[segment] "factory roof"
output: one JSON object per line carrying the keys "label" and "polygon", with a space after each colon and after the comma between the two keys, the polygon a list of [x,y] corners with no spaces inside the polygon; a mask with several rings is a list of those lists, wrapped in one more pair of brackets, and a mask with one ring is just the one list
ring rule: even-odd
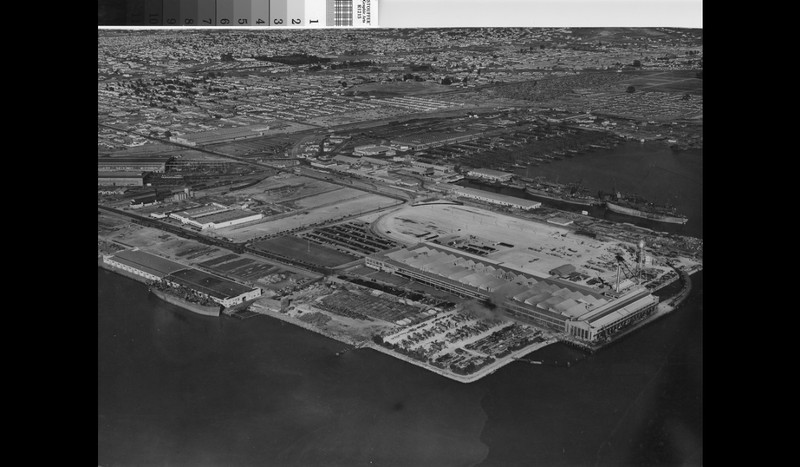
{"label": "factory roof", "polygon": [[605,300],[600,293],[557,279],[537,279],[493,261],[468,257],[472,255],[445,247],[431,244],[418,244],[417,246],[398,250],[385,254],[386,258],[429,274],[438,276],[463,285],[490,292],[498,291],[509,299],[555,313],[575,317],[585,313],[587,309],[585,303],[594,304],[603,304]]}
{"label": "factory roof", "polygon": [[188,268],[186,266],[159,256],[154,255],[141,250],[123,250],[113,255],[112,259],[118,262],[159,277],[163,277],[177,271]]}
{"label": "factory roof", "polygon": [[642,298],[648,296],[652,297],[646,289],[642,288],[637,288],[628,292],[615,300],[601,304],[592,309],[589,313],[581,318],[586,321],[593,327],[601,327],[596,323],[605,322],[603,318],[608,315],[613,314],[622,308]]}
{"label": "factory roof", "polygon": [[254,289],[221,277],[209,274],[203,271],[196,269],[184,269],[171,274],[167,279],[171,281],[206,294],[219,299],[226,299],[235,297],[254,290]]}
{"label": "factory roof", "polygon": [[470,196],[476,196],[484,198],[525,207],[531,207],[535,208],[541,206],[542,202],[505,195],[497,193],[493,193],[483,190],[475,189],[467,187],[456,186],[453,190],[454,193]]}
{"label": "factory roof", "polygon": [[601,317],[589,320],[592,327],[599,329],[606,325],[614,322],[631,314],[644,307],[657,302],[659,300],[654,296],[649,294],[624,306],[614,309],[612,312],[603,314]]}
{"label": "factory roof", "polygon": [[219,223],[252,216],[261,215],[260,213],[238,209],[233,209],[204,216],[198,221],[204,224]]}

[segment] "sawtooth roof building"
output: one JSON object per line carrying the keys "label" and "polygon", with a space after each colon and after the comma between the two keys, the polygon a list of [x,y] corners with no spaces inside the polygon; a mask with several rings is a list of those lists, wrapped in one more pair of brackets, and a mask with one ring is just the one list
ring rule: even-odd
{"label": "sawtooth roof building", "polygon": [[642,288],[636,288],[619,298],[607,296],[593,289],[555,278],[538,276],[506,266],[501,263],[443,246],[425,242],[408,248],[401,247],[367,257],[366,265],[372,268],[396,274],[460,296],[491,301],[519,320],[569,334],[586,341],[597,341],[650,314],[658,303],[658,299]]}

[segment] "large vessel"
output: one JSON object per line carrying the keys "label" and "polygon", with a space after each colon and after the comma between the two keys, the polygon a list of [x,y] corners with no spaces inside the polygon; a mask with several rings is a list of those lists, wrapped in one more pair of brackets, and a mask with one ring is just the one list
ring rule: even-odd
{"label": "large vessel", "polygon": [[204,305],[195,302],[191,302],[171,293],[161,290],[154,286],[150,286],[149,291],[159,298],[169,303],[183,308],[198,314],[208,316],[219,317],[221,306],[219,305]]}
{"label": "large vessel", "polygon": [[588,194],[588,190],[581,187],[579,183],[566,185],[537,179],[534,180],[526,179],[527,184],[525,189],[526,193],[533,197],[549,201],[556,201],[581,206],[591,206],[596,204],[600,204],[600,200]]}
{"label": "large vessel", "polygon": [[607,208],[613,212],[655,221],[685,225],[689,218],[683,215],[678,213],[675,207],[668,205],[655,204],[635,195],[616,192],[609,194],[601,191],[598,196],[604,200]]}

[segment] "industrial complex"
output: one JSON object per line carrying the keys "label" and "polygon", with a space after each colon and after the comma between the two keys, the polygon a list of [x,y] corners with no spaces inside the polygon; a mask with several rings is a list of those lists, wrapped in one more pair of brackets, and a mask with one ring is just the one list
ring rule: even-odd
{"label": "industrial complex", "polygon": [[636,288],[619,297],[610,296],[556,277],[541,277],[465,252],[430,243],[423,243],[411,248],[401,247],[366,258],[366,265],[372,268],[402,276],[459,296],[495,302],[512,316],[525,322],[575,336],[586,341],[594,341],[606,335],[610,330],[620,328],[640,318],[645,317],[655,309],[658,299],[643,288]]}
{"label": "industrial complex", "polygon": [[[446,34],[379,32],[380,46],[353,32],[354,46],[330,45],[322,31],[313,42],[288,34],[277,45],[261,35],[243,34],[235,50],[197,33],[172,61],[143,53],[138,44],[178,39],[170,35],[101,34],[98,140],[98,265],[147,283],[152,294],[200,314],[246,319],[269,315],[359,347],[369,347],[462,382],[474,381],[552,342],[564,342],[592,352],[676,308],[691,289],[690,274],[702,268],[702,235],[693,238],[692,223],[668,221],[677,203],[692,208],[701,195],[650,181],[702,164],[668,154],[645,167],[642,144],[702,148],[702,37],[659,30],[641,37],[628,31],[605,32],[556,30],[531,33],[510,29],[497,38],[485,31],[450,31]],[[618,145],[633,167],[624,174],[604,169]],[[287,56],[273,54],[275,47],[308,51]],[[697,177],[683,177],[692,191]]]}
{"label": "industrial complex", "polygon": [[138,249],[119,251],[112,255],[103,255],[103,263],[111,267],[122,270],[149,281],[163,281],[172,286],[187,288],[200,297],[207,298],[227,308],[259,297],[262,293],[261,288],[252,288],[222,277],[217,276],[167,259]]}

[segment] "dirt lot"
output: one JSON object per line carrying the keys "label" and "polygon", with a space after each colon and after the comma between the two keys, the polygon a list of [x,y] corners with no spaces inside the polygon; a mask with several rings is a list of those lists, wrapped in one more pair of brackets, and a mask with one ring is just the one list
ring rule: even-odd
{"label": "dirt lot", "polygon": [[539,277],[550,277],[549,271],[565,264],[572,264],[591,277],[599,275],[610,280],[616,273],[616,266],[609,268],[598,266],[603,272],[588,267],[599,263],[603,264],[614,260],[614,256],[619,249],[619,242],[604,242],[577,235],[570,230],[553,225],[520,219],[473,207],[440,205],[413,206],[408,206],[389,213],[373,223],[375,230],[395,240],[409,245],[421,242],[422,238],[416,236],[425,233],[436,233],[450,241],[456,239],[479,245],[491,246],[495,250],[484,257]]}
{"label": "dirt lot", "polygon": [[257,249],[287,256],[309,263],[324,267],[335,267],[358,259],[358,257],[342,253],[336,250],[319,245],[309,241],[290,236],[285,236],[266,240],[256,243],[252,246]]}
{"label": "dirt lot", "polygon": [[365,193],[361,196],[357,197],[334,204],[330,204],[314,208],[307,208],[288,217],[263,222],[252,225],[238,226],[219,230],[220,234],[238,241],[245,241],[267,235],[271,235],[295,229],[301,229],[333,220],[342,219],[381,207],[388,207],[398,202],[379,195]]}

